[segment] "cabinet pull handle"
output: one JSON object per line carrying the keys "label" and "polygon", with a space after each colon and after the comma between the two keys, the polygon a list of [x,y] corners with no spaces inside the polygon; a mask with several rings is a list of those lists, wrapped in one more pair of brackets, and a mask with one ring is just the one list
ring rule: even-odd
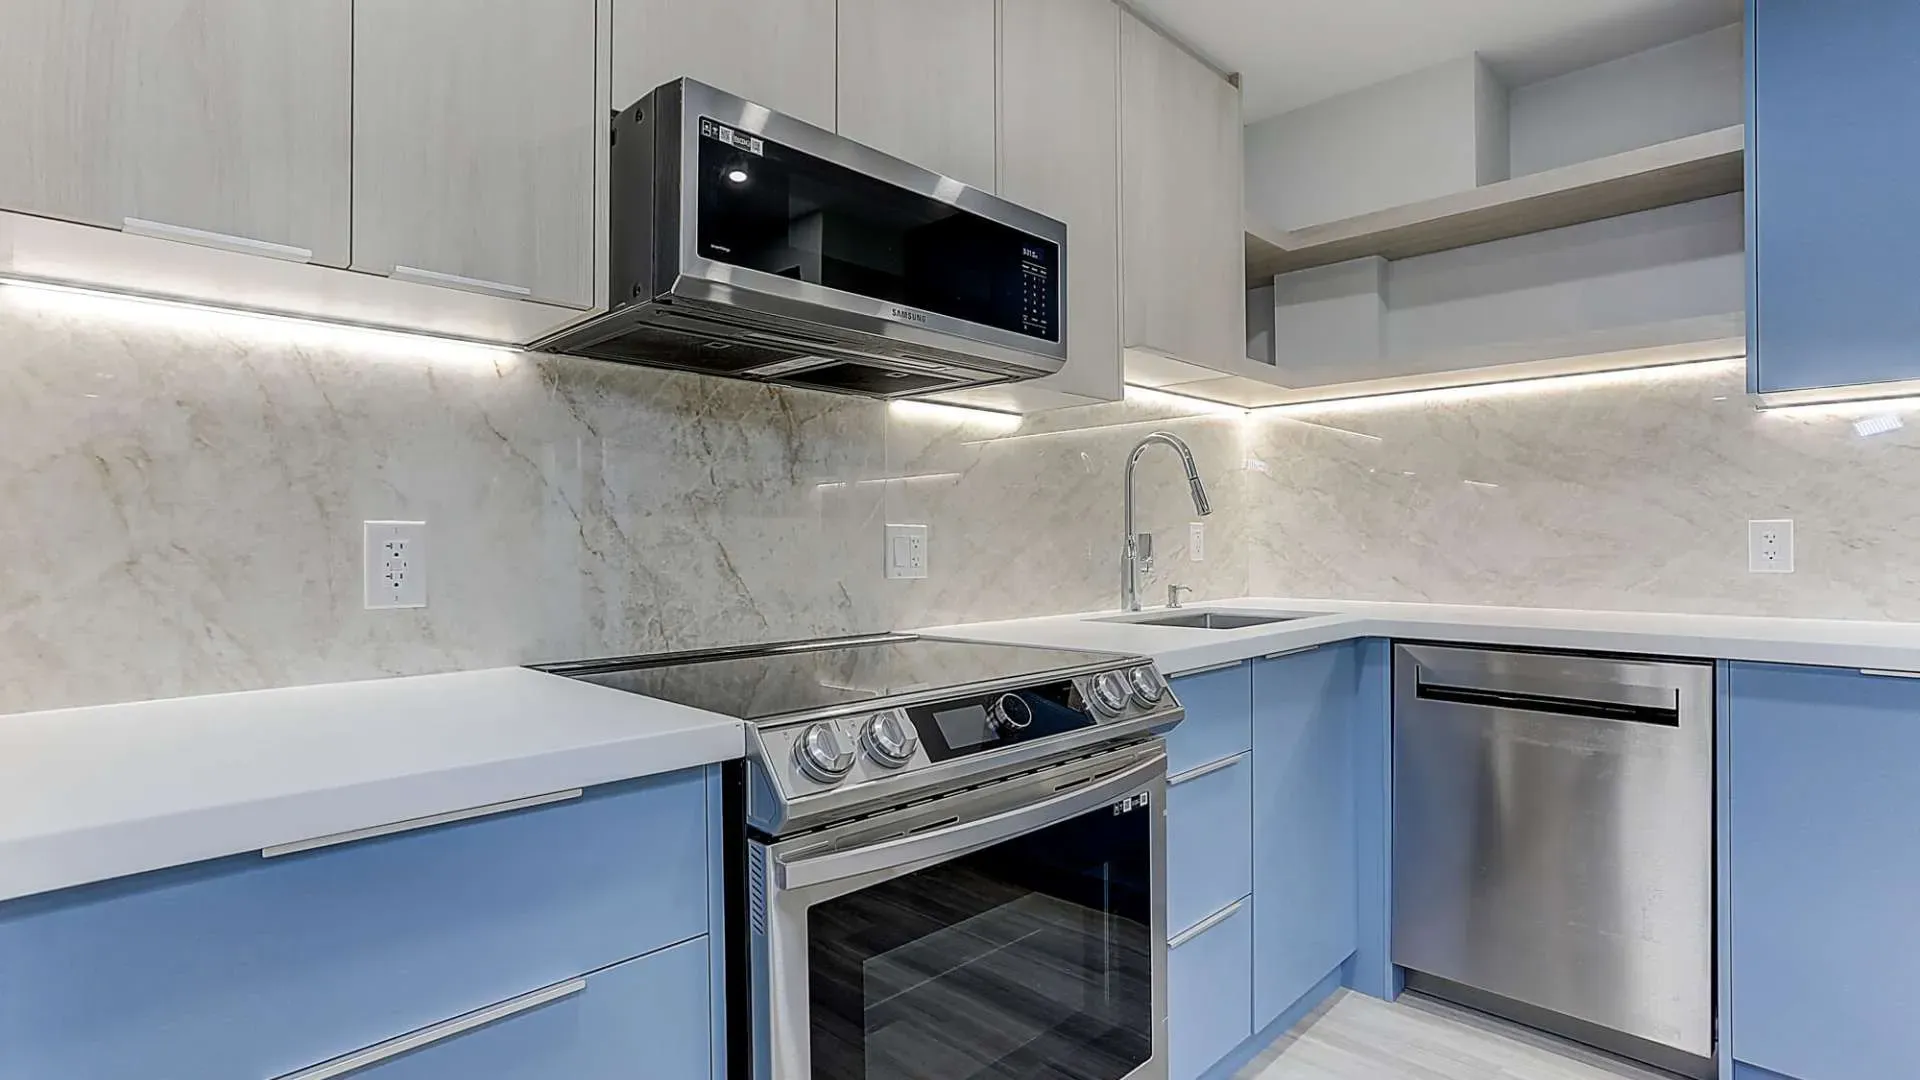
{"label": "cabinet pull handle", "polygon": [[1245,898],[1241,898],[1215,913],[1169,940],[1168,945],[1170,949],[1177,948],[1227,920],[1239,911],[1245,903]]}
{"label": "cabinet pull handle", "polygon": [[543,988],[365,1048],[279,1077],[274,1080],[332,1080],[367,1068],[400,1055],[431,1045],[584,991],[589,982],[582,977]]}
{"label": "cabinet pull handle", "polygon": [[1878,677],[1909,679],[1920,679],[1920,672],[1886,669],[1864,669],[1858,669],[1862,675]]}
{"label": "cabinet pull handle", "polygon": [[388,276],[392,279],[515,299],[528,299],[533,290],[523,286],[445,273],[397,264]]}
{"label": "cabinet pull handle", "polygon": [[261,853],[264,858],[272,858],[475,818],[565,801],[580,797],[584,790],[577,788],[363,828],[262,848]]}
{"label": "cabinet pull handle", "polygon": [[1228,768],[1238,763],[1251,752],[1244,751],[1230,757],[1191,768],[1168,778],[1167,784],[1170,788]]}
{"label": "cabinet pull handle", "polygon": [[314,255],[311,249],[193,228],[126,216],[123,220],[123,231],[131,234],[195,244],[201,246],[299,263],[310,263]]}
{"label": "cabinet pull handle", "polygon": [[1317,644],[1285,650],[1265,655],[1262,659],[1269,660],[1274,660],[1315,651],[1323,646]]}
{"label": "cabinet pull handle", "polygon": [[1241,660],[1236,660],[1170,674],[1168,678],[1183,678],[1227,670],[1239,667],[1245,662]]}

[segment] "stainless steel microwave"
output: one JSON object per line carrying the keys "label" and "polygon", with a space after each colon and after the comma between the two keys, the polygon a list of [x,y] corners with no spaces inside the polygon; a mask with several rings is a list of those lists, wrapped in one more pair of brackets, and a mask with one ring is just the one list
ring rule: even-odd
{"label": "stainless steel microwave", "polygon": [[1035,378],[1060,370],[1066,359],[1066,225],[984,192],[688,78],[662,85],[615,117],[612,123],[608,311],[533,344],[538,350],[886,398]]}

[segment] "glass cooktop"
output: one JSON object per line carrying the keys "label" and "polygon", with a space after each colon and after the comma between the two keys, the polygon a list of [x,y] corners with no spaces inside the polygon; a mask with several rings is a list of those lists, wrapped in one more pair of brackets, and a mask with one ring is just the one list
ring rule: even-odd
{"label": "glass cooktop", "polygon": [[751,722],[838,706],[853,706],[926,690],[958,689],[1003,679],[1040,678],[1117,658],[1107,654],[1011,645],[934,640],[902,635],[625,658],[539,666],[542,670]]}

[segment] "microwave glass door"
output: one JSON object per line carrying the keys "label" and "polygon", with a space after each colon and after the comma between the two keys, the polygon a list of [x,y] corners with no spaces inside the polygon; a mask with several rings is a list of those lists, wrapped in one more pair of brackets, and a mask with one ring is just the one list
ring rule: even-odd
{"label": "microwave glass door", "polygon": [[1059,342],[1059,248],[1055,243],[961,209],[948,202],[889,183],[777,143],[700,118],[697,251],[704,258],[1055,343]]}
{"label": "microwave glass door", "polygon": [[807,910],[810,1050],[812,1080],[1120,1080],[1151,1059],[1154,1049],[1151,901],[1151,808],[1141,794],[990,847],[816,904]]}

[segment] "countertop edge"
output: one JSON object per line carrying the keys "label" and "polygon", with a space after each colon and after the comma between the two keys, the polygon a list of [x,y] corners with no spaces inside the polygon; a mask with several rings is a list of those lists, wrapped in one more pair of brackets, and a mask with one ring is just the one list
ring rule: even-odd
{"label": "countertop edge", "polygon": [[[665,774],[741,758],[745,752],[744,724],[734,720],[539,673],[524,672],[555,683],[524,679],[520,669],[487,669],[477,672],[169,700],[63,710],[0,717],[0,722],[50,723],[86,738],[88,724],[123,725],[130,717],[165,724],[165,717],[244,712],[255,702],[263,713],[284,708],[287,702],[338,694],[341,718],[367,695],[405,697],[424,680],[440,680],[431,689],[437,698],[446,688],[454,699],[432,721],[439,725],[462,706],[456,686],[492,692],[503,676],[540,701],[499,704],[488,723],[515,725],[520,714],[536,725],[549,708],[563,710],[574,723],[569,731],[555,731],[551,746],[539,746],[546,727],[515,735],[515,748],[493,759],[449,754],[447,760],[364,775],[347,782],[301,782],[284,760],[270,764],[290,776],[283,786],[226,794],[212,789],[204,799],[156,799],[120,807],[76,806],[73,824],[48,823],[0,836],[0,902],[245,853],[265,848],[563,791]],[[182,733],[175,753],[191,755],[195,742],[234,733],[216,726]],[[294,722],[316,714],[331,719],[336,713],[308,704]]]}
{"label": "countertop edge", "polygon": [[1289,611],[1299,613],[1297,620],[1231,631],[1157,627],[1124,622],[1118,613],[1103,612],[926,628],[920,634],[964,640],[1128,652],[1151,657],[1168,676],[1315,646],[1365,638],[1420,640],[1492,647],[1559,649],[1713,660],[1920,672],[1920,624],[1734,616],[1501,608],[1417,604],[1359,603],[1255,597],[1190,605],[1191,611]]}

